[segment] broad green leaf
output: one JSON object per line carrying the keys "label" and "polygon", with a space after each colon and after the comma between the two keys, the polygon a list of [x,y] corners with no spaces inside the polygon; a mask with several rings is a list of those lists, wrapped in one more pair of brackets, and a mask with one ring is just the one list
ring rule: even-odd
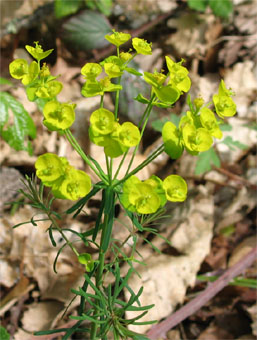
{"label": "broad green leaf", "polygon": [[[14,97],[9,94],[5,92],[0,92],[0,132],[4,140],[13,148],[18,151],[23,150],[30,152],[31,147],[27,138],[28,136],[34,139],[36,136],[36,128],[32,119],[21,103],[17,101]],[[11,112],[13,116],[13,124],[8,124],[9,116],[9,112]]]}
{"label": "broad green leaf", "polygon": [[76,13],[80,6],[82,2],[82,0],[55,0],[54,7],[56,19],[57,17],[58,19],[69,15],[72,14]]}
{"label": "broad green leaf", "polygon": [[208,2],[212,10],[215,15],[223,18],[227,18],[233,11],[233,4],[231,0],[217,0],[213,1],[213,0]]}
{"label": "broad green leaf", "polygon": [[64,38],[67,43],[72,44],[73,47],[83,50],[89,50],[97,48],[101,48],[105,47],[109,45],[109,42],[103,37],[108,33],[112,32],[110,24],[108,20],[102,15],[96,12],[87,10],[75,16],[70,18],[63,26]]}
{"label": "broad green leaf", "polygon": [[228,136],[221,142],[224,144],[228,146],[231,150],[235,150],[235,148],[238,148],[242,150],[247,149],[248,147],[247,145],[240,142],[241,141],[233,140],[234,139],[230,136]]}
{"label": "broad green leaf", "polygon": [[199,154],[196,165],[195,172],[196,175],[199,175],[211,170],[211,166],[213,165],[217,167],[220,167],[220,160],[217,154],[214,149],[215,148],[211,148],[207,151],[203,152]]}
{"label": "broad green leaf", "polygon": [[[204,11],[206,8],[208,4],[208,0],[188,0],[187,2],[189,7],[192,9],[200,11]],[[217,0],[213,0],[211,1],[215,1]]]}
{"label": "broad green leaf", "polygon": [[12,85],[12,82],[5,78],[1,77],[0,78],[0,85],[6,85],[4,84]]}

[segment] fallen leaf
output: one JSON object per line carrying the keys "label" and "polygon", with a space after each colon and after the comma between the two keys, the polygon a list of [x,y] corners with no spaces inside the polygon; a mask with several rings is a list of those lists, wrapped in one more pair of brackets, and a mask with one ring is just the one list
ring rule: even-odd
{"label": "fallen leaf", "polygon": [[63,303],[56,301],[47,301],[45,302],[41,302],[30,304],[27,311],[25,311],[21,320],[24,330],[31,332],[43,330],[46,330],[50,328],[53,321],[56,316],[61,310],[63,307]]}
{"label": "fallen leaf", "polygon": [[230,267],[234,265],[250,252],[256,245],[256,240],[257,242],[256,236],[250,236],[252,237],[248,237],[241,242],[233,251],[229,259],[228,266]]}
{"label": "fallen leaf", "polygon": [[[142,285],[144,290],[140,298],[141,305],[155,304],[155,307],[150,310],[140,321],[160,320],[170,314],[178,304],[183,302],[188,287],[194,285],[196,275],[203,260],[210,250],[210,244],[213,233],[213,211],[214,213],[213,198],[206,196],[199,196],[196,201],[187,202],[190,206],[190,210],[187,216],[186,220],[182,221],[169,240],[173,246],[183,254],[176,257],[162,254],[155,254],[143,260],[147,266],[135,267],[141,276],[140,280],[135,274],[129,281],[129,285],[136,293]],[[139,326],[131,326],[132,330],[142,333],[149,329],[149,325]],[[137,312],[127,312],[127,318],[132,318],[136,316]],[[129,300],[129,293],[125,292],[126,299]]]}

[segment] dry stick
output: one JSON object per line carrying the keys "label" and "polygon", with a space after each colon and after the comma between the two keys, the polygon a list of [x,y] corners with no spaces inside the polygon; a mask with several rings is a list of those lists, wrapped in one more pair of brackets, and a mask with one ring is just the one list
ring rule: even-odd
{"label": "dry stick", "polygon": [[150,340],[155,340],[161,337],[165,337],[167,332],[174,327],[191,315],[197,311],[209,301],[229,283],[232,279],[240,274],[247,268],[251,266],[255,260],[257,256],[257,247],[256,247],[248,253],[245,257],[234,265],[224,273],[221,277],[211,284],[202,292],[194,299],[181,308],[165,320],[154,326],[150,330],[147,334]]}

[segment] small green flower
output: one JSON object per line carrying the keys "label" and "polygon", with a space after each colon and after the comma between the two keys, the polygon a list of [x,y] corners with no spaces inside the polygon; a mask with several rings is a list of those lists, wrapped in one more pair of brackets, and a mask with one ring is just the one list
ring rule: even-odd
{"label": "small green flower", "polygon": [[92,81],[92,80],[95,81],[96,77],[100,75],[102,71],[102,67],[99,64],[95,63],[87,63],[82,67],[81,72],[81,74],[85,76],[86,79]]}
{"label": "small green flower", "polygon": [[127,41],[131,39],[131,35],[127,33],[117,32],[113,29],[113,33],[110,35],[105,35],[105,39],[109,41],[112,44],[118,47],[123,44],[127,42]]}
{"label": "small green flower", "polygon": [[188,151],[194,154],[196,154],[199,152],[207,151],[212,145],[213,141],[211,136],[209,132],[204,128],[197,128],[192,124],[187,123],[182,129],[182,132],[184,144]]}
{"label": "small green flower", "polygon": [[123,73],[123,72],[120,67],[120,66],[114,63],[105,63],[104,66],[105,73],[109,76],[110,80],[112,78],[120,77]]}
{"label": "small green flower", "polygon": [[119,58],[120,56],[121,61],[125,62],[129,61],[132,57],[132,54],[128,52],[121,52]]}
{"label": "small green flower", "polygon": [[130,122],[126,122],[121,125],[121,126],[118,133],[118,137],[121,144],[122,143],[125,147],[129,147],[129,148],[137,145],[140,141],[140,132],[137,126]]}
{"label": "small green flower", "polygon": [[213,112],[208,108],[205,107],[201,109],[200,114],[200,119],[202,126],[208,130],[211,135],[218,139],[222,138],[222,133],[219,127],[219,125]]}
{"label": "small green flower", "polygon": [[170,84],[178,89],[179,91],[184,92],[188,92],[191,86],[191,81],[189,77],[188,76],[189,71],[184,67],[181,65],[183,62],[183,58],[181,62],[176,63],[171,59],[167,56],[166,57],[166,62],[168,69],[170,73],[170,77],[169,84]]}
{"label": "small green flower", "polygon": [[62,83],[58,81],[52,80],[44,82],[30,85],[26,88],[27,96],[30,101],[34,101],[38,98],[42,98],[47,99],[55,98],[61,91],[63,87]]}
{"label": "small green flower", "polygon": [[218,93],[213,95],[213,101],[216,111],[217,114],[222,118],[234,116],[236,113],[236,105],[233,100],[232,101],[231,95],[233,95],[233,92],[227,89],[223,80],[221,80]]}
{"label": "small green flower", "polygon": [[159,196],[156,191],[157,184],[155,185],[151,182],[147,183],[147,181],[141,182],[136,176],[132,176],[127,180],[126,180],[123,186],[123,194],[121,197],[121,202],[125,208],[132,212],[136,212],[140,214],[151,214],[157,211],[161,204],[161,200]]}
{"label": "small green flower", "polygon": [[46,153],[40,156],[39,156],[35,164],[36,172],[37,177],[43,182],[45,186],[51,186],[64,175],[65,169],[64,162],[57,155],[50,153]]}
{"label": "small green flower", "polygon": [[183,140],[179,129],[178,129],[174,123],[170,122],[166,122],[163,127],[162,132],[162,136],[166,153],[173,159],[177,159],[178,158],[182,155],[184,148],[183,144]]}
{"label": "small green flower", "polygon": [[28,52],[38,61],[39,61],[45,58],[52,53],[53,49],[47,50],[48,51],[43,51],[42,47],[37,43],[39,42],[33,42],[35,43],[35,47],[34,47],[27,45],[25,47]]}
{"label": "small green flower", "polygon": [[175,175],[170,175],[163,180],[163,187],[165,191],[167,200],[174,202],[181,202],[185,200],[187,196],[187,185],[185,181],[181,176]]}
{"label": "small green flower", "polygon": [[75,119],[75,112],[74,110],[76,105],[74,104],[64,103],[60,103],[55,100],[53,100],[46,103],[43,110],[43,114],[45,119],[43,122],[46,127],[50,130],[52,131],[61,130],[65,130],[69,128],[73,123]]}
{"label": "small green flower", "polygon": [[110,111],[106,109],[102,108],[100,108],[93,112],[90,117],[90,122],[94,131],[95,131],[102,135],[106,135],[111,133],[113,131],[114,127],[115,119],[114,114]]}
{"label": "small green flower", "polygon": [[70,166],[66,168],[65,175],[61,183],[56,182],[53,186],[52,190],[53,194],[56,198],[59,198],[71,200],[77,200],[82,197],[86,196],[89,192],[91,188],[91,180],[89,176],[84,171],[78,170],[74,168]]}
{"label": "small green flower", "polygon": [[160,200],[160,207],[162,207],[166,204],[167,200],[164,188],[163,187],[163,181],[158,177],[154,175],[153,175],[143,183],[148,184],[152,186],[155,192],[158,196]]}
{"label": "small green flower", "polygon": [[144,80],[149,84],[152,86],[159,88],[161,88],[161,86],[164,82],[166,78],[166,75],[162,73],[158,73],[156,70],[154,73],[144,72]]}
{"label": "small green flower", "polygon": [[133,48],[135,49],[137,53],[144,55],[151,55],[152,53],[152,47],[151,49],[152,43],[148,43],[146,40],[142,39],[135,37],[137,38],[133,38],[132,41]]}
{"label": "small green flower", "polygon": [[105,92],[114,92],[120,90],[122,90],[122,86],[120,85],[113,84],[108,76],[103,78],[99,81],[95,80],[96,81],[87,81],[83,86],[81,92],[83,96],[88,97],[93,97],[99,95],[103,96]]}
{"label": "small green flower", "polygon": [[202,97],[197,97],[199,98],[195,98],[194,101],[193,101],[196,108],[198,110],[204,105],[204,101]]}
{"label": "small green flower", "polygon": [[92,258],[91,254],[87,253],[83,253],[78,256],[78,260],[81,264],[85,265],[85,268],[87,272],[91,272],[93,270],[94,266],[94,260]]}
{"label": "small green flower", "polygon": [[10,63],[9,68],[10,73],[13,78],[18,79],[22,79],[22,83],[26,86],[34,80],[35,80],[39,73],[39,69],[38,65],[34,60],[29,66],[28,63],[25,59],[17,59]]}

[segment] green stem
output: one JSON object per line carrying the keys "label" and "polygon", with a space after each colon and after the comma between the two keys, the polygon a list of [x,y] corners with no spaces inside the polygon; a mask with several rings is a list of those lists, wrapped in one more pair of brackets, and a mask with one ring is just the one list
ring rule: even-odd
{"label": "green stem", "polygon": [[128,153],[128,149],[124,154],[120,163],[118,167],[114,176],[114,181],[116,179],[124,162],[126,157]]}
{"label": "green stem", "polygon": [[140,128],[143,121],[144,122],[143,125],[140,136],[140,140],[138,144],[136,146],[134,150],[129,164],[125,175],[126,176],[129,172],[132,165],[138,149],[143,136],[144,131],[150,115],[152,107],[153,106],[152,103],[155,97],[155,95],[152,95],[151,99],[145,111],[139,124]]}
{"label": "green stem", "polygon": [[141,170],[150,163],[162,153],[163,153],[164,149],[164,145],[162,144],[159,148],[152,153],[147,159],[140,164],[134,169],[129,173],[125,175],[125,177],[121,180],[117,182],[112,186],[115,187],[120,184],[122,183],[130,177],[135,174],[139,171]]}
{"label": "green stem", "polygon": [[105,178],[105,174],[103,172],[101,173],[94,165],[85,154],[76,140],[69,129],[68,129],[66,130],[65,131],[65,135],[68,140],[72,146],[77,152],[85,162],[94,172],[103,182],[107,184],[107,182]]}
{"label": "green stem", "polygon": [[151,97],[151,98],[146,108],[140,121],[138,125],[140,129],[144,121],[145,117],[148,113],[149,109],[151,111],[153,105],[152,104],[156,96],[155,95],[154,93]]}
{"label": "green stem", "polygon": [[[111,232],[112,231],[108,229],[113,226],[111,225],[110,227],[109,221],[110,214],[105,212],[103,226],[101,237],[100,248],[98,260],[98,265],[95,280],[95,285],[99,290],[101,286],[103,281],[103,272],[104,268],[105,256],[106,252],[109,247],[110,238]],[[96,323],[92,323],[91,326],[90,339],[93,340],[96,338],[97,329],[98,327]],[[113,202],[108,201],[110,202],[106,202],[107,205],[111,203],[111,209],[114,209],[114,205]],[[107,200],[113,200],[113,197],[107,197]],[[100,301],[96,300],[95,304],[99,305]],[[97,309],[95,309],[94,314],[96,317],[97,313]],[[106,240],[108,244],[106,246]]]}
{"label": "green stem", "polygon": [[104,95],[101,95],[100,106],[100,108],[103,108],[103,105]]}
{"label": "green stem", "polygon": [[[115,111],[114,113],[115,117],[116,122],[117,120],[118,114],[119,100],[119,96],[120,90],[118,90],[116,91],[115,106]],[[116,84],[120,85],[121,79],[121,77],[118,78],[118,83]]]}

